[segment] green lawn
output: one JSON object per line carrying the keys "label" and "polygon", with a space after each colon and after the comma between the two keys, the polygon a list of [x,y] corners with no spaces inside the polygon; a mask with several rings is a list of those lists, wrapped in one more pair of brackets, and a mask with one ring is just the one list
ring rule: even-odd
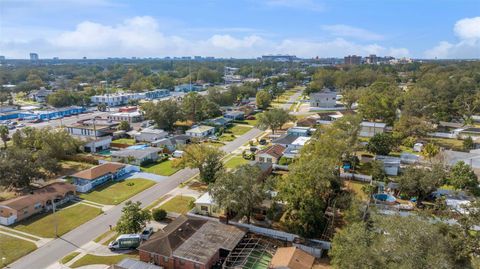
{"label": "green lawn", "polygon": [[370,198],[368,196],[362,189],[363,186],[368,185],[367,183],[363,183],[354,181],[345,181],[347,188],[351,189],[360,200],[366,201]]}
{"label": "green lawn", "polygon": [[34,243],[9,236],[0,233],[0,258],[6,257],[5,264],[9,264],[35,250],[36,246]]}
{"label": "green lawn", "polygon": [[167,211],[168,212],[175,212],[180,214],[184,214],[188,212],[188,211],[192,209],[191,205],[191,201],[192,202],[196,200],[192,197],[186,196],[176,196],[171,199],[159,207]]}
{"label": "green lawn", "polygon": [[73,252],[63,257],[60,261],[61,264],[65,264],[72,260],[74,258],[81,253],[79,252]]}
{"label": "green lawn", "polygon": [[226,162],[225,161],[225,166],[226,168],[230,168],[232,169],[244,164],[247,164],[248,162],[249,161],[245,159],[241,156],[234,156]]}
{"label": "green lawn", "polygon": [[113,182],[105,184],[96,188],[91,192],[79,195],[80,198],[90,201],[102,204],[116,205],[122,202],[140,192],[154,185],[156,183],[150,180],[144,179],[129,179],[119,182]]}
{"label": "green lawn", "polygon": [[461,140],[456,139],[440,138],[427,138],[428,141],[437,145],[441,147],[458,151],[463,151],[463,141]]}
{"label": "green lawn", "polygon": [[233,134],[229,133],[226,133],[222,134],[219,138],[218,136],[219,141],[224,142],[230,142],[235,140],[236,138]]}
{"label": "green lawn", "polygon": [[237,136],[240,136],[251,130],[252,130],[252,128],[247,126],[235,125],[227,129],[228,132]]}
{"label": "green lawn", "polygon": [[100,256],[89,254],[87,254],[75,262],[69,267],[73,268],[77,268],[83,266],[97,264],[101,264],[110,265],[115,264],[126,258],[138,259],[138,255],[136,254],[125,254],[109,256]]}
{"label": "green lawn", "polygon": [[70,231],[84,223],[94,218],[102,213],[101,209],[81,204],[76,205],[56,211],[55,217],[52,213],[46,213],[33,216],[21,222],[13,227],[14,229],[42,237],[51,238],[55,238],[55,223],[58,223],[58,235],[62,235]]}
{"label": "green lawn", "polygon": [[135,140],[134,139],[126,138],[120,138],[122,139],[117,139],[112,141],[112,143],[117,143],[122,144],[133,145],[135,144]]}
{"label": "green lawn", "polygon": [[159,175],[164,176],[169,176],[177,172],[181,168],[177,168],[173,167],[173,164],[171,160],[167,160],[160,163],[152,164],[151,164],[141,167],[142,171]]}

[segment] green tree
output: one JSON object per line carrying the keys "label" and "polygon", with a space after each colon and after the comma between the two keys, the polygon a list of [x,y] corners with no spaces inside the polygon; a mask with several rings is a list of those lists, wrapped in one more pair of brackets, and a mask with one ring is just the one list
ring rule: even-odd
{"label": "green tree", "polygon": [[280,128],[286,123],[292,120],[292,118],[288,113],[288,112],[282,109],[276,108],[269,110],[257,115],[258,123],[257,121],[257,126],[260,128],[265,129],[269,128],[272,130],[272,134],[274,134],[276,130]]}
{"label": "green tree", "polygon": [[185,118],[194,122],[199,122],[206,119],[221,115],[220,109],[218,105],[208,100],[204,97],[195,92],[191,92],[184,96],[181,106]]}
{"label": "green tree", "polygon": [[44,179],[46,174],[41,165],[41,161],[37,161],[32,152],[26,149],[11,147],[2,154],[0,156],[0,185],[7,188],[16,188],[20,189],[29,187],[31,182],[35,180]]}
{"label": "green tree", "polygon": [[392,83],[384,82],[376,82],[369,87],[361,91],[361,95],[358,102],[358,107],[359,111],[363,116],[371,121],[380,120],[385,122],[390,125],[394,123],[396,116],[397,109],[399,108],[399,101],[400,91],[397,86]]}
{"label": "green tree", "polygon": [[103,103],[101,103],[97,105],[97,110],[103,112],[105,112],[107,109],[107,105]]}
{"label": "green tree", "polygon": [[163,221],[167,217],[167,213],[164,209],[160,208],[157,208],[152,211],[152,218],[156,221]]}
{"label": "green tree", "polygon": [[262,179],[262,171],[258,166],[246,164],[239,167],[233,172],[224,172],[220,174],[215,182],[209,186],[209,192],[212,196],[213,200],[218,204],[218,206],[227,210],[227,212],[232,211],[236,212],[240,217],[247,216],[247,223],[249,223],[254,209],[259,206],[266,197],[264,186]]}
{"label": "green tree", "polygon": [[268,92],[261,90],[263,91],[259,91],[256,95],[256,103],[257,107],[261,109],[265,109],[269,107],[271,102],[271,96]]}
{"label": "green tree", "polygon": [[439,225],[434,224],[428,220],[413,216],[404,217],[398,216],[375,216],[367,225],[363,223],[354,223],[347,226],[335,235],[332,243],[333,247],[330,253],[332,260],[332,265],[336,268],[360,268],[407,268],[411,269],[434,268],[469,268],[461,258],[455,250],[450,237],[443,233]]}
{"label": "green tree", "polygon": [[471,136],[469,136],[463,140],[463,149],[466,151],[468,151],[474,148],[474,142]]}
{"label": "green tree", "polygon": [[423,200],[429,195],[442,185],[446,176],[445,172],[442,166],[436,165],[430,170],[422,168],[407,167],[403,173],[398,179],[400,191],[407,194],[411,197],[417,197],[417,205],[420,205]]}
{"label": "green tree", "polygon": [[157,127],[163,129],[167,131],[173,131],[175,123],[183,118],[183,115],[180,107],[178,103],[174,100],[169,99],[155,103],[151,102],[143,104],[142,107],[145,112],[146,118],[154,121]]}
{"label": "green tree", "polygon": [[116,225],[115,229],[118,233],[123,234],[129,234],[138,233],[142,231],[146,224],[152,217],[149,211],[141,209],[141,202],[137,201],[138,202],[127,201],[124,206],[122,210],[122,214]]}
{"label": "green tree", "polygon": [[370,152],[377,155],[388,155],[394,146],[394,140],[390,134],[384,133],[377,133],[371,138],[366,146],[366,149]]}
{"label": "green tree", "polygon": [[185,147],[184,152],[181,159],[177,160],[174,165],[177,167],[186,167],[199,169],[200,179],[204,182],[208,183],[215,182],[219,174],[223,169],[222,156],[223,158],[224,153],[218,149],[204,144],[191,144]]}
{"label": "green tree", "polygon": [[414,137],[418,138],[427,136],[430,131],[431,133],[434,129],[432,124],[428,121],[424,119],[413,116],[402,116],[399,120],[394,126],[394,131],[400,134],[402,138],[409,137]]}
{"label": "green tree", "polygon": [[128,131],[132,128],[131,127],[128,121],[121,121],[118,126],[117,129],[119,130]]}
{"label": "green tree", "polygon": [[432,143],[428,143],[422,148],[421,155],[429,160],[430,160],[437,155],[440,151],[439,147],[436,145]]}
{"label": "green tree", "polygon": [[9,130],[6,125],[0,125],[0,137],[4,144],[4,148],[6,149],[7,148],[7,144],[9,132]]}
{"label": "green tree", "polygon": [[453,185],[457,189],[466,189],[475,192],[478,188],[479,183],[478,178],[471,167],[463,161],[459,161],[451,168],[450,173],[448,180],[449,184]]}

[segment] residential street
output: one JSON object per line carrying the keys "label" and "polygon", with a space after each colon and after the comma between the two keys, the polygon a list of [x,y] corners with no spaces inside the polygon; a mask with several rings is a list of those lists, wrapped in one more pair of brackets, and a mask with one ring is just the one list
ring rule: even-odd
{"label": "residential street", "polygon": [[[51,241],[42,247],[11,264],[8,268],[16,268],[20,269],[33,268],[37,269],[46,268],[61,258],[99,236],[109,229],[109,225],[114,225],[120,216],[125,201],[107,211],[102,215],[82,225],[59,238]],[[142,206],[147,206],[160,197],[177,187],[180,183],[189,179],[199,172],[195,169],[183,169],[171,176],[166,180],[162,180],[152,187],[132,197],[130,200],[142,202]],[[220,148],[229,153],[241,146],[262,133],[259,129],[254,128],[242,136]]]}

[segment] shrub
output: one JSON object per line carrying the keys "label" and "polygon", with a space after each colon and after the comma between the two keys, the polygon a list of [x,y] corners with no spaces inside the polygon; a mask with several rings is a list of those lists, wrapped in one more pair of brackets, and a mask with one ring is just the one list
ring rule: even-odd
{"label": "shrub", "polygon": [[163,221],[167,216],[167,212],[163,209],[159,208],[152,210],[152,216],[155,221]]}
{"label": "shrub", "polygon": [[125,185],[129,186],[133,186],[136,184],[133,182],[129,182]]}

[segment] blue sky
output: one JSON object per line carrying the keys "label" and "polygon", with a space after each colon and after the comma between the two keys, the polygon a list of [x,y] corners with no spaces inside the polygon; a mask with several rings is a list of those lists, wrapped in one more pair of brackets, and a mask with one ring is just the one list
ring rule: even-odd
{"label": "blue sky", "polygon": [[313,0],[151,0],[124,1],[98,0],[0,0],[0,54],[10,58],[26,58],[29,52],[38,52],[41,58],[59,57],[64,58],[79,58],[85,56],[92,58],[119,57],[156,57],[193,55],[246,58],[259,56],[263,54],[294,54],[301,57],[341,57],[347,54],[367,55],[371,53],[401,57],[432,58],[480,58],[480,0],[361,0],[339,1]]}

